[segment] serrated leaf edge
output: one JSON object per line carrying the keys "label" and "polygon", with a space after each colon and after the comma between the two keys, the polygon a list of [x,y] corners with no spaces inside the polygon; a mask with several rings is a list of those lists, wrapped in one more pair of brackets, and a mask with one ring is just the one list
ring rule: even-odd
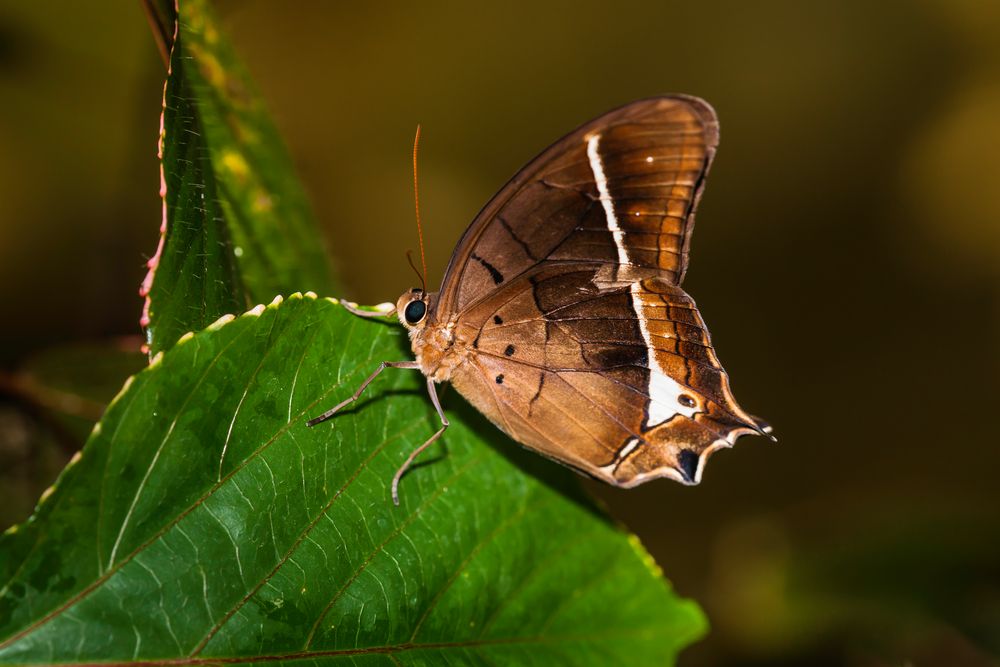
{"label": "serrated leaf edge", "polygon": [[[214,322],[198,332],[190,331],[181,336],[175,345],[168,350],[161,350],[152,357],[148,365],[137,373],[125,379],[122,386],[105,408],[105,415],[122,399],[132,386],[137,378],[161,365],[165,353],[191,341],[197,334],[218,331],[228,324],[244,317],[259,317],[268,309],[276,309],[282,305],[286,298],[278,294],[268,305],[260,304],[238,315],[230,314],[224,315]],[[11,525],[0,534],[4,536],[18,532],[21,526],[28,524],[50,501],[52,496],[70,470],[82,460],[87,443],[101,434],[102,422],[98,420],[93,427],[83,448],[74,453],[55,481],[42,492],[30,516],[25,521]],[[318,299],[317,295],[312,291],[304,293],[296,292],[288,296],[287,300]],[[339,305],[340,300],[327,296],[326,300]]]}
{"label": "serrated leaf edge", "polygon": [[156,271],[163,251],[167,229],[168,214],[167,201],[167,189],[163,162],[165,135],[165,114],[167,107],[167,91],[172,71],[171,61],[173,52],[176,47],[179,28],[179,23],[176,18],[179,11],[175,1],[175,13],[172,39],[167,57],[167,74],[164,81],[157,146],[157,155],[159,162],[160,188],[159,193],[161,201],[161,222],[157,247],[152,257],[146,262],[147,272],[139,288],[139,294],[144,300],[140,322],[140,327],[147,330],[146,334],[147,338],[145,345],[147,349],[152,342],[148,328],[151,322],[150,315],[150,295]]}

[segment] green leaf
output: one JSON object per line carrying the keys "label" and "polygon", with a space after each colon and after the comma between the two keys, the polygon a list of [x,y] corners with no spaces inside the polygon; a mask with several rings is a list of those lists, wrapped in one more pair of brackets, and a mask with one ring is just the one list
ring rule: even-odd
{"label": "green leaf", "polygon": [[[148,298],[143,320],[151,353],[167,349],[184,333],[203,328],[224,314],[246,311],[252,304],[270,301],[275,295],[300,290],[332,291],[333,285],[321,238],[309,206],[285,148],[246,71],[218,27],[206,0],[181,0],[179,28],[173,42],[164,99],[160,144],[164,205],[161,244],[150,263],[150,272],[141,290]],[[158,22],[163,20],[162,12],[151,12]]]}
{"label": "green leaf", "polygon": [[706,629],[699,607],[674,595],[636,539],[608,520],[579,490],[575,475],[515,446],[461,400],[445,400],[454,424],[402,480],[400,508],[389,500],[390,478],[408,454],[435,431],[437,422],[417,372],[388,369],[353,408],[312,430],[304,422],[351,393],[380,361],[406,358],[406,335],[398,326],[352,317],[334,302],[297,295],[183,339],[125,385],[85,447],[27,523],[0,537],[0,663],[76,663],[96,661],[248,662],[273,664],[310,657],[313,664],[664,665]]}

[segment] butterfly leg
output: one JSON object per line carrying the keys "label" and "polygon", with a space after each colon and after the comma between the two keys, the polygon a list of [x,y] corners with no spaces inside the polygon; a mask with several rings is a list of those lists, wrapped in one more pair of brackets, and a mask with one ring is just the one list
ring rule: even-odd
{"label": "butterfly leg", "polygon": [[427,382],[428,393],[437,412],[442,424],[441,428],[426,441],[411,453],[403,464],[394,475],[391,488],[392,498],[395,505],[399,506],[398,489],[401,478],[410,467],[417,456],[425,450],[441,436],[450,424],[441,406],[436,390],[435,383],[428,377]]}
{"label": "butterfly leg", "polygon": [[415,361],[387,362],[381,362],[379,366],[358,388],[352,396],[346,399],[321,415],[308,421],[307,426],[311,427],[329,419],[344,407],[357,400],[370,383],[383,371],[387,368],[416,369],[420,369],[419,362]]}

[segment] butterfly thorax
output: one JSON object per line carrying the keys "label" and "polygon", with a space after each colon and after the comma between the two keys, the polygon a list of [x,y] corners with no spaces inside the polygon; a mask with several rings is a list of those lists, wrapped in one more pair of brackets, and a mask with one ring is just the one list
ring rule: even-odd
{"label": "butterfly thorax", "polygon": [[469,342],[456,335],[457,318],[453,317],[446,321],[438,321],[434,312],[436,304],[436,294],[428,294],[420,290],[411,290],[401,296],[397,303],[397,311],[400,321],[408,330],[411,341],[411,347],[424,375],[436,382],[444,382],[449,380],[455,368],[465,362],[468,356]]}
{"label": "butterfly thorax", "polygon": [[455,332],[455,321],[444,323],[430,322],[418,329],[411,329],[410,333],[412,350],[424,374],[436,382],[444,382],[450,380],[454,369],[465,362],[468,356],[469,347],[457,338]]}

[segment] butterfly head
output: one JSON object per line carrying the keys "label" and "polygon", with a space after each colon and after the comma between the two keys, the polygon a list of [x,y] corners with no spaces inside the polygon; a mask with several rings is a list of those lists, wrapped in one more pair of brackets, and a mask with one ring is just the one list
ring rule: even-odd
{"label": "butterfly head", "polygon": [[403,294],[398,300],[396,306],[396,311],[402,324],[411,330],[422,328],[426,322],[430,307],[430,295],[422,289],[414,288]]}

